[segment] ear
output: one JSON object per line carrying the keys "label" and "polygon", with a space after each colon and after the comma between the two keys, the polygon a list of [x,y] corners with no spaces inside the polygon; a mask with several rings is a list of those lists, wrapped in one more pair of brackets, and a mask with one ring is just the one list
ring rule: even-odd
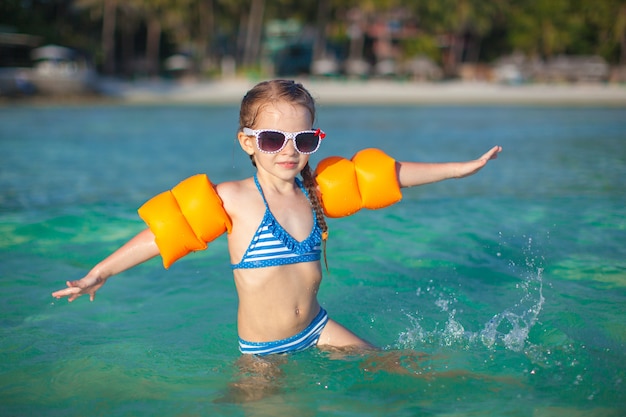
{"label": "ear", "polygon": [[238,140],[240,145],[244,152],[245,152],[249,155],[253,155],[255,152],[256,144],[256,140],[254,136],[250,136],[246,135],[242,132],[238,132]]}

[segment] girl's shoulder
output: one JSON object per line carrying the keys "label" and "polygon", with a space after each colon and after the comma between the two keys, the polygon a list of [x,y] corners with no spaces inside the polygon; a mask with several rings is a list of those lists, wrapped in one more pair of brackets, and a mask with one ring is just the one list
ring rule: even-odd
{"label": "girl's shoulder", "polygon": [[226,206],[227,205],[240,204],[252,196],[256,189],[253,178],[253,177],[241,180],[224,182],[216,185],[216,191]]}

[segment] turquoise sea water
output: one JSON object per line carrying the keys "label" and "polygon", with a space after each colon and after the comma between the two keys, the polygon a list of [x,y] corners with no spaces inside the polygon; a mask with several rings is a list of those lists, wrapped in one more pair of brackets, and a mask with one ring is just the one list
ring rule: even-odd
{"label": "turquoise sea water", "polygon": [[[207,172],[214,182],[252,175],[252,166],[234,142],[238,108],[227,106],[113,106],[33,107],[0,108],[0,416],[157,416],[249,415],[346,416],[620,416],[626,414],[626,110],[622,108],[490,107],[320,107],[318,125],[329,134],[313,162],[333,154],[349,157],[359,149],[376,145],[400,160],[442,161],[474,159],[497,143],[505,147],[501,156],[476,176],[405,190],[403,202],[386,210],[361,212],[349,218],[330,220],[329,267],[318,297],[330,316],[384,349],[380,354],[342,356],[314,349],[263,365],[273,371],[256,376],[240,362],[236,342],[236,296],[223,237],[206,251],[188,256],[166,272],[156,259],[108,281],[92,304],[84,297],[71,304],[51,298],[50,293],[63,287],[66,279],[76,279],[144,227],[135,211],[145,200],[197,172]],[[232,394],[234,385],[244,381],[263,398],[250,403]]]}

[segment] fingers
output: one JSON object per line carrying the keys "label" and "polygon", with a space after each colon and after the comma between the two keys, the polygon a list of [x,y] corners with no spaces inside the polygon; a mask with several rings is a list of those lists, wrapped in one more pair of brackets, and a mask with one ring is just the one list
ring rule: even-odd
{"label": "fingers", "polygon": [[489,159],[496,159],[498,154],[498,153],[502,151],[502,147],[500,146],[495,146],[487,153],[489,156],[488,160]]}
{"label": "fingers", "polygon": [[[55,298],[59,299],[67,296],[70,303],[85,293],[83,288],[79,287],[79,281],[66,281],[67,288],[57,291],[53,292],[52,295]],[[89,298],[93,301],[94,296],[93,292]]]}
{"label": "fingers", "polygon": [[52,293],[52,297],[59,299],[63,297],[70,297],[68,301],[73,301],[73,299],[77,298],[81,293],[81,289],[77,287],[69,287]]}
{"label": "fingers", "polygon": [[483,161],[487,161],[498,158],[497,157],[498,153],[502,151],[502,147],[500,146],[495,146],[492,148],[478,159],[478,160]]}
{"label": "fingers", "polygon": [[83,295],[89,294],[90,301],[94,301],[96,292],[103,284],[105,280],[88,276],[81,279],[72,281],[66,281],[67,288],[51,293],[53,297],[59,299],[64,297],[68,297],[68,301],[71,302]]}

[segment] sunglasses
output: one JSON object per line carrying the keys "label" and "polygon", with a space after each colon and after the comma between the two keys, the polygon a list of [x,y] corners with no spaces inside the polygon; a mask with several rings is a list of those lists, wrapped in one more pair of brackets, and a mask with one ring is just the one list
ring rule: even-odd
{"label": "sunglasses", "polygon": [[324,132],[319,129],[303,131],[292,133],[275,130],[253,130],[244,126],[243,133],[249,136],[255,136],[258,149],[266,153],[278,153],[285,147],[289,139],[293,140],[295,148],[300,154],[311,154],[317,151],[320,145],[322,139],[326,136]]}

